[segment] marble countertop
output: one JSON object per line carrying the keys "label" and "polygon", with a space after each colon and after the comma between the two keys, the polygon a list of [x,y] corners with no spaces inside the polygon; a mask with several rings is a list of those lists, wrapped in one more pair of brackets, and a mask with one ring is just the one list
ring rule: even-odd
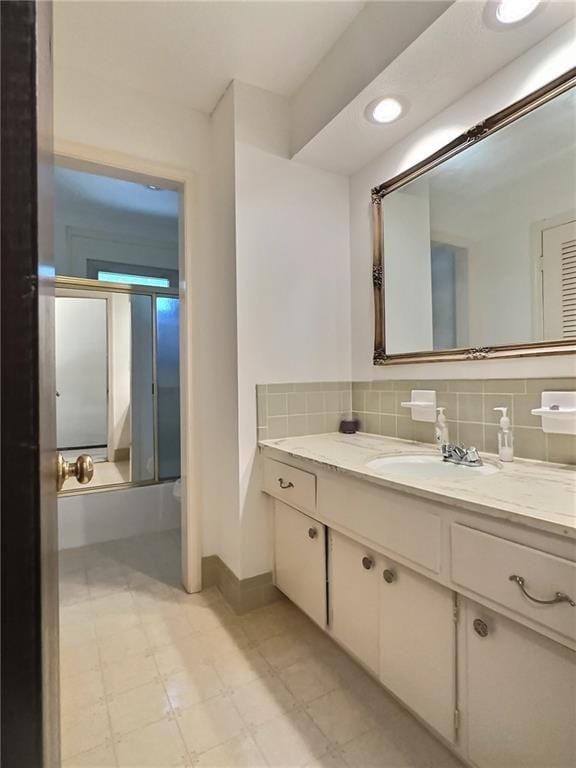
{"label": "marble countertop", "polygon": [[516,459],[511,463],[500,463],[497,456],[482,454],[484,460],[496,463],[501,470],[497,473],[465,480],[430,477],[396,477],[392,469],[378,473],[365,465],[376,457],[404,454],[439,454],[434,446],[400,439],[361,433],[353,435],[331,433],[260,441],[259,445],[263,454],[281,461],[291,456],[389,488],[409,493],[434,501],[452,504],[466,510],[485,514],[576,539],[576,467],[520,459]]}

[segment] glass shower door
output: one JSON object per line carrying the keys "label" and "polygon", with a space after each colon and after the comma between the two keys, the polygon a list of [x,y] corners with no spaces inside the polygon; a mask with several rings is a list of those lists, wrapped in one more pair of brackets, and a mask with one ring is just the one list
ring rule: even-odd
{"label": "glass shower door", "polygon": [[163,480],[180,477],[180,403],[179,342],[179,299],[174,297],[156,296],[156,355],[157,369],[156,373],[157,407],[158,479]]}

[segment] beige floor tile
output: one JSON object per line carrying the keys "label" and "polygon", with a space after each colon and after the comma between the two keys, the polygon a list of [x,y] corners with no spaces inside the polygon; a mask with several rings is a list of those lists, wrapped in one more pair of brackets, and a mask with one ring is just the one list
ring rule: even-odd
{"label": "beige floor tile", "polygon": [[163,677],[164,685],[168,696],[173,707],[182,709],[207,700],[224,692],[224,686],[214,667],[207,663],[199,663],[191,666],[184,670],[174,671]]}
{"label": "beige floor tile", "polygon": [[329,745],[327,740],[306,713],[301,712],[287,714],[269,721],[256,729],[253,734],[256,742],[271,767],[278,768],[300,768],[312,762],[319,756],[325,753]]}
{"label": "beige floor tile", "polygon": [[106,745],[80,754],[63,761],[62,768],[116,768],[117,764],[115,754],[112,745]]}
{"label": "beige floor tile", "polygon": [[245,684],[235,689],[231,695],[231,699],[245,722],[249,726],[258,726],[293,709],[296,705],[295,699],[279,679],[274,677],[263,677]]}
{"label": "beige floor tile", "polygon": [[91,708],[82,710],[74,719],[63,718],[61,725],[61,742],[62,758],[67,759],[78,754],[106,744],[111,738],[107,707],[102,704]]}
{"label": "beige floor tile", "polygon": [[246,634],[240,626],[234,625],[223,628],[215,629],[205,633],[198,635],[198,641],[203,657],[207,660],[212,660],[228,653],[238,652],[249,647],[251,644]]}
{"label": "beige floor tile", "polygon": [[173,616],[162,614],[156,614],[152,616],[148,616],[146,621],[143,621],[144,631],[148,638],[151,647],[155,649],[161,648],[172,643],[180,638],[190,636],[193,631],[183,615],[178,615]]}
{"label": "beige floor tile", "polygon": [[[63,768],[116,768],[115,749],[119,768],[188,768],[192,759],[205,768],[367,768],[458,768],[459,762],[324,633],[286,599],[238,618],[215,588],[190,596],[179,586],[178,541],[173,531],[68,551],[61,554],[61,651]],[[115,742],[110,729],[110,717],[114,720]],[[187,753],[184,732],[192,754]]]}
{"label": "beige floor tile", "polygon": [[328,752],[319,758],[315,758],[312,762],[306,764],[305,768],[347,768],[346,764],[343,759],[339,754],[332,754]]}
{"label": "beige floor tile", "polygon": [[121,660],[102,667],[104,689],[107,696],[114,696],[160,678],[159,673],[153,656],[144,652],[140,652],[129,655]]}
{"label": "beige floor tile", "polygon": [[285,668],[311,655],[312,651],[310,647],[307,643],[291,632],[289,632],[272,637],[266,640],[259,645],[259,650],[275,670]]}
{"label": "beige floor tile", "polygon": [[99,668],[100,664],[99,648],[95,642],[89,642],[83,644],[73,645],[69,647],[62,647],[60,654],[60,675],[62,680],[75,676],[83,672]]}
{"label": "beige floor tile", "polygon": [[162,720],[132,732],[117,739],[115,747],[119,768],[188,768],[191,764],[183,741],[176,723],[171,720]]}
{"label": "beige floor tile", "polygon": [[104,703],[104,689],[100,667],[97,667],[67,678],[61,686],[61,692],[60,703],[62,716],[64,720],[75,718],[80,711]]}
{"label": "beige floor tile", "polygon": [[104,567],[98,567],[88,570],[87,575],[87,580],[90,597],[94,600],[128,590],[128,584],[126,576],[126,569],[120,565]]}
{"label": "beige floor tile", "polygon": [[299,702],[307,703],[341,686],[341,681],[328,664],[316,656],[309,656],[279,671],[279,677]]}
{"label": "beige floor tile", "polygon": [[75,571],[63,576],[60,580],[59,589],[59,599],[60,605],[66,607],[90,599],[90,594],[85,571]]}
{"label": "beige floor tile", "polygon": [[113,697],[108,698],[108,707],[112,730],[116,737],[168,717],[172,712],[171,706],[163,686],[160,682],[151,682],[136,688],[132,689]]}
{"label": "beige floor tile", "polygon": [[249,649],[242,651],[235,651],[231,653],[224,654],[214,659],[213,663],[222,681],[228,686],[235,688],[243,684],[263,676],[270,674],[271,668],[258,649]]}
{"label": "beige floor tile", "polygon": [[310,716],[332,744],[344,744],[356,737],[361,735],[376,727],[377,724],[370,710],[350,691],[342,689],[337,689],[313,701],[305,707]]}
{"label": "beige floor tile", "polygon": [[343,758],[348,768],[424,768],[414,762],[414,756],[408,744],[399,739],[392,738],[390,733],[386,733],[380,730],[372,730],[356,738],[343,747]]}
{"label": "beige floor tile", "polygon": [[203,648],[199,645],[197,636],[187,636],[189,637],[179,638],[172,643],[159,649],[154,652],[154,656],[160,673],[165,676],[177,671],[185,670],[196,666],[204,661],[203,656]]}
{"label": "beige floor tile", "polygon": [[184,710],[178,714],[178,722],[183,738],[190,753],[200,754],[221,744],[245,732],[245,726],[238,712],[230,700],[222,696],[219,696],[195,705]]}
{"label": "beige floor tile", "polygon": [[99,640],[100,655],[102,666],[105,666],[117,663],[136,654],[141,654],[150,650],[150,646],[148,638],[141,625],[137,625],[114,634],[106,635]]}
{"label": "beige floor tile", "polygon": [[223,600],[217,600],[209,604],[198,604],[184,599],[180,606],[182,612],[192,629],[200,633],[221,629],[236,625],[240,625],[240,620]]}
{"label": "beige floor tile", "polygon": [[94,623],[96,635],[98,639],[103,639],[121,632],[126,632],[140,625],[140,621],[138,615],[127,612],[125,614],[116,616],[112,615],[108,615],[97,617]]}
{"label": "beige floor tile", "polygon": [[268,765],[253,739],[250,735],[241,735],[227,742],[204,753],[196,760],[195,765],[201,768],[267,768]]}

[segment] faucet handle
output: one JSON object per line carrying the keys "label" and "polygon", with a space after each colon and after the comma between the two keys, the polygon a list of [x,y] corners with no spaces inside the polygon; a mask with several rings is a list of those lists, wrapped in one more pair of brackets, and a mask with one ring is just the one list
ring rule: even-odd
{"label": "faucet handle", "polygon": [[476,447],[472,446],[466,451],[467,460],[472,463],[480,463],[480,458],[479,453]]}

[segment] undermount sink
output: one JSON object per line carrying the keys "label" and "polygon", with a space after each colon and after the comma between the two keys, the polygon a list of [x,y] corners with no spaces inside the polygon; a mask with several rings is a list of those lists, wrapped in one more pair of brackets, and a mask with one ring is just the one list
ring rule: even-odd
{"label": "undermount sink", "polygon": [[499,469],[496,465],[488,463],[478,466],[471,466],[442,461],[442,457],[428,454],[414,454],[410,455],[397,455],[380,457],[367,462],[366,466],[374,471],[383,475],[393,475],[398,477],[427,478],[434,478],[456,480],[471,480],[497,473]]}

